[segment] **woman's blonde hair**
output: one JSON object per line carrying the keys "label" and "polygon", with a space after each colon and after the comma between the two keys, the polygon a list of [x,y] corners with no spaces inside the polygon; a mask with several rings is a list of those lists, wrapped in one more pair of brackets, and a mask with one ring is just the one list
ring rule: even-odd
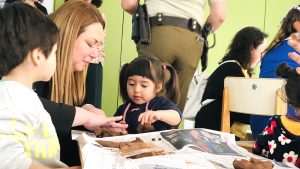
{"label": "woman's blonde hair", "polygon": [[105,26],[105,22],[100,12],[92,5],[84,1],[80,0],[69,0],[53,13],[49,16],[55,23],[59,29],[59,36],[57,50],[57,65],[56,70],[52,78],[51,87],[51,101],[72,105],[81,105],[84,99],[85,95],[85,84],[87,71],[87,67],[83,71],[77,72],[72,70],[72,55],[74,48],[74,44],[79,35],[84,32],[86,27],[94,23],[101,23],[104,30]]}

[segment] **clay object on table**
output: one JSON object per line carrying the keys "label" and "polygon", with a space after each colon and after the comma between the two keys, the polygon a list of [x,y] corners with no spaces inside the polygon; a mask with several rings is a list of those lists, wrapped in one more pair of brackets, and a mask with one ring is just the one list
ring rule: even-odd
{"label": "clay object on table", "polygon": [[122,132],[118,132],[113,130],[112,129],[103,127],[104,128],[97,129],[95,132],[96,137],[100,138],[105,137],[117,136],[124,135]]}
{"label": "clay object on table", "polygon": [[244,159],[239,160],[235,160],[233,161],[233,165],[235,169],[272,169],[274,165],[273,164],[271,161],[265,161],[257,159],[251,157],[249,161]]}
{"label": "clay object on table", "polygon": [[139,124],[137,128],[137,133],[145,133],[155,131],[155,130],[154,126],[149,123],[147,123],[143,125]]}

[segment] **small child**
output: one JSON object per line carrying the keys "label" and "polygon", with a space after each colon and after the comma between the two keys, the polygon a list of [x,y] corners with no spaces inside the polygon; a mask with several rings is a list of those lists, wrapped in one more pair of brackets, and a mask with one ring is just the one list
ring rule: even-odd
{"label": "small child", "polygon": [[[172,66],[163,64],[156,59],[141,56],[136,58],[131,62],[124,65],[121,70],[120,75],[120,93],[125,103],[119,107],[115,115],[116,116],[124,115],[122,122],[128,124],[128,133],[131,134],[153,131],[158,131],[170,129],[180,123],[181,119],[181,112],[175,105],[178,101],[178,78],[175,70]],[[162,96],[157,96],[162,90],[166,95],[166,96],[172,100],[167,99]],[[169,81],[165,83],[167,69],[170,73]],[[167,90],[163,91],[163,87]]]}
{"label": "small child", "polygon": [[45,15],[32,6],[19,2],[8,5],[0,10],[0,78],[1,76],[0,85],[0,147],[1,151],[0,156],[0,168],[16,168],[21,169],[50,167],[55,168],[67,166],[59,160],[60,151],[60,147],[56,132],[49,115],[46,111],[37,95],[32,89],[33,83],[37,81],[48,81],[54,73],[56,66],[56,55],[58,34],[58,30],[55,24]]}
{"label": "small child", "polygon": [[300,75],[296,71],[291,69],[286,63],[281,63],[277,69],[277,75],[287,79],[285,87],[285,91],[288,104],[294,107],[296,111],[296,116],[292,116],[288,114],[285,116],[281,116],[277,115],[272,117],[269,122],[268,126],[264,129],[263,133],[259,135],[254,144],[253,153],[264,156],[270,159],[274,159],[279,162],[283,161],[284,162],[293,164],[299,168],[300,166],[300,87]]}

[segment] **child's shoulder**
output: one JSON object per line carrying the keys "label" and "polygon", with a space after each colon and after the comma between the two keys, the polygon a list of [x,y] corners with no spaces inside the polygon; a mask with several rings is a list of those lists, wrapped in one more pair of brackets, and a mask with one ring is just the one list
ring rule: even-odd
{"label": "child's shoulder", "polygon": [[287,116],[280,116],[280,120],[284,128],[290,133],[296,136],[300,136],[300,123],[299,121],[294,119]]}
{"label": "child's shoulder", "polygon": [[152,107],[157,110],[174,110],[181,113],[181,112],[176,106],[174,102],[167,98],[162,96],[158,96],[152,100],[151,103],[151,107]]}
{"label": "child's shoulder", "polygon": [[163,104],[168,103],[176,105],[171,101],[171,100],[163,96],[158,96],[154,98],[150,101],[153,103],[165,103]]}
{"label": "child's shoulder", "polygon": [[13,81],[5,81],[1,80],[0,83],[0,98],[2,99],[6,98],[4,99],[16,100],[20,100],[21,98],[25,99],[22,101],[26,101],[26,97],[30,98],[32,94],[34,94],[33,90],[32,90],[17,82]]}

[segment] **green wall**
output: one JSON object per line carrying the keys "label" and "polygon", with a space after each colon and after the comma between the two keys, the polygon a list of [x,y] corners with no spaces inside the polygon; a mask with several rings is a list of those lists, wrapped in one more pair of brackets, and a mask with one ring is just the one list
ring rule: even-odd
{"label": "green wall", "polygon": [[[290,8],[294,5],[299,4],[299,0],[227,0],[228,4],[228,15],[223,25],[216,32],[216,46],[209,51],[209,65],[206,71],[209,75],[217,66],[219,61],[223,56],[234,34],[242,28],[248,26],[254,26],[259,28],[269,34],[268,43],[270,42],[279,28],[280,22]],[[99,9],[106,15],[107,21],[107,28],[105,46],[106,60],[104,66],[103,93],[102,98],[102,108],[108,115],[112,115],[115,111],[118,105],[122,103],[118,94],[118,72],[122,63],[128,62],[137,56],[136,50],[134,42],[130,39],[131,29],[131,16],[121,10],[121,0],[116,1],[104,0],[103,6]],[[64,1],[60,0],[56,2],[56,8]],[[209,40],[211,43],[212,39],[210,36]],[[210,10],[207,8],[206,13]]]}

